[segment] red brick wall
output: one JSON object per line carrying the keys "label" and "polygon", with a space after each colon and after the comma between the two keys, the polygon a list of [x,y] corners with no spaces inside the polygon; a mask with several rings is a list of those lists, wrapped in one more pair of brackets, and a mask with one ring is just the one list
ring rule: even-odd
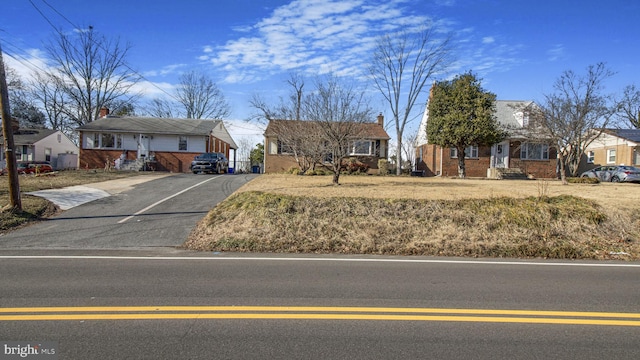
{"label": "red brick wall", "polygon": [[[519,168],[524,172],[538,178],[556,178],[556,151],[552,147],[549,151],[549,160],[520,160],[520,142],[515,141],[510,143],[510,159],[509,168]],[[439,175],[440,167],[440,147],[430,144],[421,146],[416,149],[416,157],[422,156],[422,161],[417,164],[417,170],[425,170],[425,176],[434,176]],[[491,151],[491,147],[479,147],[479,158],[469,158],[465,159],[466,176],[470,177],[486,177],[490,165]],[[450,158],[450,151],[448,148],[443,150],[442,155],[442,176],[458,176],[458,158]]]}
{"label": "red brick wall", "polygon": [[[266,159],[264,173],[280,173],[287,172],[291,167],[300,168],[292,155],[282,155],[266,154]],[[354,156],[362,163],[368,165],[370,170],[373,170],[372,173],[377,173],[378,167],[378,157],[364,156]]]}
{"label": "red brick wall", "polygon": [[[151,164],[156,171],[177,172],[190,172],[190,165],[193,158],[200,153],[188,153],[154,152],[156,162]],[[84,149],[80,149],[80,166],[84,169],[103,169],[108,158],[113,166],[114,160],[122,154],[121,150]],[[127,160],[135,160],[138,152],[129,150],[127,153]]]}

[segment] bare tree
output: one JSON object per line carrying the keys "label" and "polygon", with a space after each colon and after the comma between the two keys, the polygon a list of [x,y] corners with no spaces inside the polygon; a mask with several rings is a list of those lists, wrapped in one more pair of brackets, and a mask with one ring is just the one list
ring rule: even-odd
{"label": "bare tree", "polygon": [[160,98],[154,98],[149,106],[145,108],[146,113],[150,116],[154,117],[163,118],[172,118],[176,117],[177,111],[176,111],[174,103],[169,100],[164,99]]}
{"label": "bare tree", "polygon": [[250,158],[252,147],[252,142],[250,138],[244,137],[238,140],[238,148],[237,150],[239,166],[237,166],[238,170],[241,170],[245,172],[250,172],[251,168],[251,162]]}
{"label": "bare tree", "polygon": [[545,95],[544,102],[534,116],[534,123],[539,131],[533,133],[540,137],[549,139],[556,145],[558,154],[559,170],[563,184],[567,184],[565,169],[565,165],[572,176],[577,176],[579,162],[585,150],[594,140],[598,138],[609,124],[618,107],[611,97],[603,94],[604,86],[604,81],[615,74],[608,69],[604,63],[588,66],[586,75],[578,75],[570,70],[564,72],[557,80],[554,85],[555,93]]}
{"label": "bare tree", "polygon": [[9,96],[11,103],[11,110],[12,118],[18,121],[20,127],[25,128],[44,128],[46,124],[45,114],[35,106],[27,84],[22,80],[15,70],[7,66],[6,67],[6,78]]}
{"label": "bare tree", "polygon": [[231,109],[222,92],[211,78],[204,74],[196,71],[192,71],[182,75],[176,93],[177,101],[183,106],[185,113],[187,119],[200,119],[204,118],[213,119],[223,119],[229,117],[231,113]]}
{"label": "bare tree", "polygon": [[281,152],[289,154],[293,157],[301,171],[303,173],[310,169],[315,168],[315,165],[322,162],[325,154],[325,142],[316,121],[287,120],[279,120],[275,119],[270,121],[268,128],[268,132],[276,136],[281,148]]}
{"label": "bare tree", "polygon": [[398,154],[396,174],[401,175],[403,139],[404,130],[406,125],[412,118],[412,111],[428,80],[436,74],[445,70],[450,64],[451,45],[450,36],[440,37],[433,26],[426,28],[417,34],[404,31],[391,35],[385,35],[378,39],[369,73],[373,80],[375,85],[391,108],[396,132]]}
{"label": "bare tree", "polygon": [[44,75],[65,100],[56,104],[62,107],[58,109],[75,125],[81,125],[91,122],[99,117],[100,108],[118,100],[124,103],[132,102],[137,95],[131,93],[131,89],[139,81],[140,76],[127,65],[126,59],[130,46],[121,44],[119,39],[111,40],[99,35],[90,26],[88,30],[77,31],[71,36],[59,30],[57,38],[47,45],[46,49],[53,65]]}
{"label": "bare tree", "polygon": [[48,124],[51,129],[58,130],[64,133],[71,138],[74,133],[73,126],[69,118],[66,114],[65,109],[69,107],[67,104],[67,98],[64,94],[64,89],[55,84],[55,79],[43,73],[36,73],[34,80],[30,82],[30,87],[33,97],[46,114]]}
{"label": "bare tree", "polygon": [[352,86],[339,82],[336,77],[329,77],[325,79],[316,80],[315,90],[303,99],[302,116],[315,122],[318,135],[323,141],[323,153],[328,155],[326,159],[330,165],[329,169],[333,174],[333,184],[338,185],[344,159],[348,157],[353,151],[354,143],[365,136],[365,129],[363,125],[373,119],[373,112],[365,95],[364,91],[359,91]]}
{"label": "bare tree", "polygon": [[280,97],[278,104],[274,106],[269,104],[260,94],[253,94],[250,100],[250,105],[256,111],[251,116],[249,120],[265,125],[270,121],[275,119],[286,120],[301,120],[302,116],[301,112],[304,93],[305,79],[300,75],[292,72],[286,82],[290,87],[290,93],[285,97]]}
{"label": "bare tree", "polygon": [[419,130],[416,129],[413,133],[406,135],[405,136],[402,143],[403,146],[402,151],[404,160],[407,165],[408,169],[413,170],[415,165],[416,155],[414,147],[419,134],[418,135]]}
{"label": "bare tree", "polygon": [[640,89],[637,89],[635,85],[630,85],[625,87],[623,91],[623,97],[620,102],[620,105],[618,117],[624,122],[628,125],[636,129],[640,129]]}

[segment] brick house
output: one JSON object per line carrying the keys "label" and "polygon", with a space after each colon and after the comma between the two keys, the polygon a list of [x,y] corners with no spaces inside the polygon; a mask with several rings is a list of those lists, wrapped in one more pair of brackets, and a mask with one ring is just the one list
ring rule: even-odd
{"label": "brick house", "polygon": [[[505,178],[509,176],[516,175],[538,178],[556,178],[557,153],[554,147],[544,143],[527,141],[527,129],[529,118],[527,109],[536,105],[531,101],[514,101],[496,100],[495,105],[495,115],[499,124],[507,129],[510,134],[503,142],[489,146],[469,146],[465,151],[465,159],[466,173],[468,177]],[[457,152],[455,148],[443,148],[437,145],[429,144],[426,135],[426,127],[429,117],[427,104],[419,129],[419,134],[415,144],[416,160],[416,171],[420,172],[427,176],[458,176],[458,165]]]}
{"label": "brick house", "polygon": [[[354,139],[351,156],[369,167],[369,172],[376,173],[378,169],[378,159],[388,159],[388,144],[390,137],[384,129],[384,117],[380,114],[377,118],[377,122],[357,124],[362,128],[358,139]],[[293,167],[299,167],[294,155],[287,151],[287,144],[283,143],[278,137],[278,133],[275,129],[281,127],[294,127],[303,133],[306,126],[311,126],[312,122],[308,121],[286,120],[271,120],[267,126],[264,133],[264,173],[275,173],[284,172]]]}
{"label": "brick house", "polygon": [[159,171],[178,172],[190,172],[189,168],[194,156],[206,152],[219,152],[225,154],[230,160],[230,166],[235,163],[237,145],[226,129],[222,120],[208,120],[138,117],[123,117],[108,115],[108,109],[101,109],[101,118],[75,129],[79,132],[80,146],[79,164],[81,168],[104,168],[107,162],[112,163],[124,154],[126,163],[134,163],[137,169],[150,169]]}
{"label": "brick house", "polygon": [[640,129],[604,129],[600,136],[585,148],[585,153],[581,161],[578,172],[578,174],[598,166],[609,165],[625,165],[640,166]]}

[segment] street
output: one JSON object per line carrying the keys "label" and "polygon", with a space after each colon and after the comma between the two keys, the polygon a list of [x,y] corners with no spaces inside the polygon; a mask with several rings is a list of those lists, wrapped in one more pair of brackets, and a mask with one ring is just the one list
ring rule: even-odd
{"label": "street", "polygon": [[618,262],[441,258],[429,257],[298,255],[286,254],[244,254],[186,251],[176,248],[211,207],[250,180],[250,176],[199,176],[181,174],[136,185],[134,189],[67,210],[54,219],[0,236],[0,341],[34,341],[55,344],[60,359],[342,359],[405,359],[409,358],[538,359],[561,358],[598,359],[636,359],[640,357],[640,263]]}
{"label": "street", "polygon": [[640,314],[638,310],[638,264],[573,262],[569,263],[482,261],[424,258],[348,257],[211,254],[161,250],[113,252],[103,250],[99,256],[53,251],[16,258],[20,252],[4,251],[0,263],[1,281],[0,339],[57,341],[62,358],[84,359],[207,358],[482,358],[604,358],[631,359],[640,357]]}

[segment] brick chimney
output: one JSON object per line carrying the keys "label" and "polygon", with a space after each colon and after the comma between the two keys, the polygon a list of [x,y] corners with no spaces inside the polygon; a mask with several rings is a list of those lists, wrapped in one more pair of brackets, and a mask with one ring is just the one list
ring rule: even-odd
{"label": "brick chimney", "polygon": [[431,101],[433,98],[434,91],[436,84],[435,80],[432,84],[432,85],[429,92],[429,97],[428,101]]}
{"label": "brick chimney", "polygon": [[108,114],[109,116],[109,109],[106,107],[102,107],[100,110],[99,114],[99,118],[102,118],[107,116]]}
{"label": "brick chimney", "polygon": [[384,127],[384,117],[381,112],[377,117],[377,124],[382,127]]}

